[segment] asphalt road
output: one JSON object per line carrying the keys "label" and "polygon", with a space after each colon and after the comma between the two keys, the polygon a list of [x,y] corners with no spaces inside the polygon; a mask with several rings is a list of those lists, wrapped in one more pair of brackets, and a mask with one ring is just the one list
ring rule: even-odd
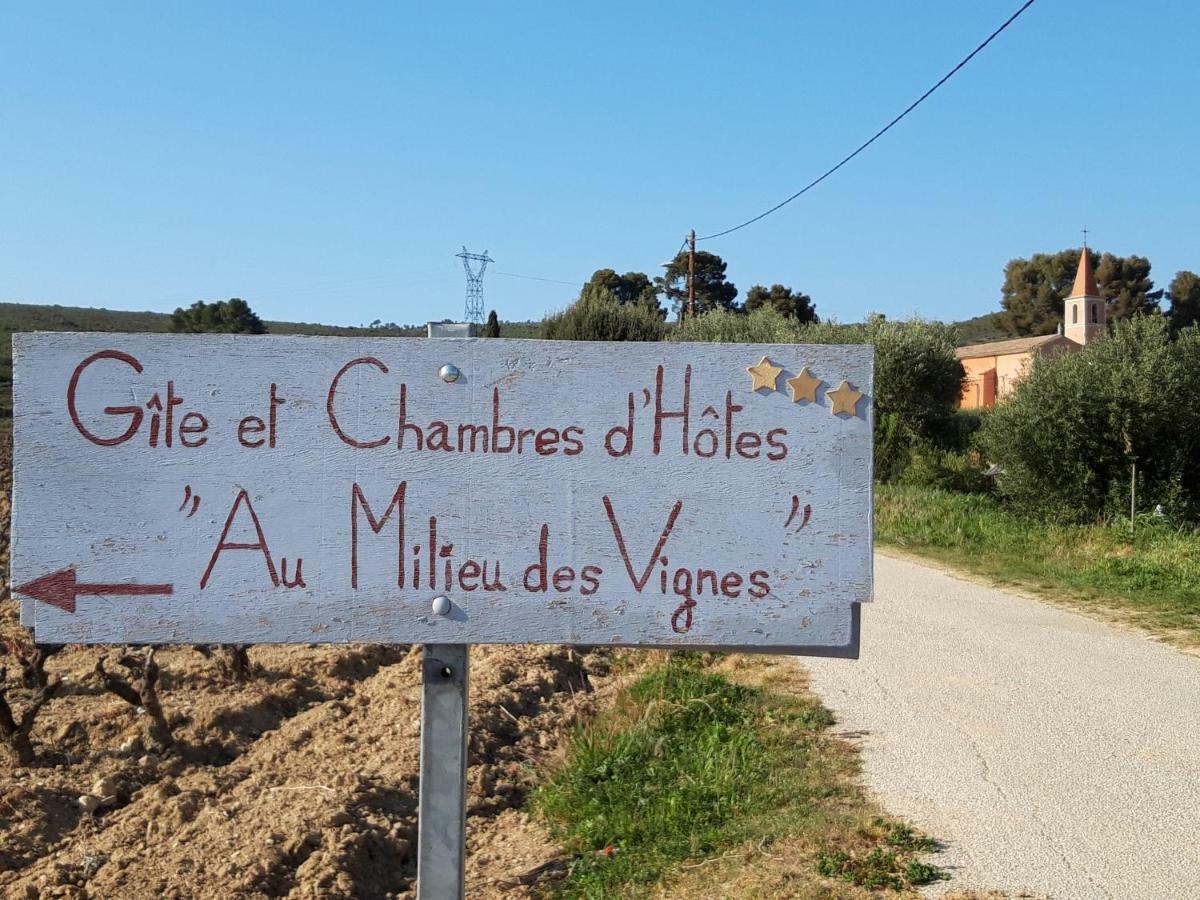
{"label": "asphalt road", "polygon": [[838,717],[840,731],[861,735],[865,780],[892,814],[908,819],[948,846],[934,860],[949,868],[954,879],[932,892],[969,889],[1023,891],[1059,898],[1200,898],[1200,660],[1129,631],[1027,598],[983,586],[908,561],[876,556],[876,601],[864,606],[862,654],[859,661],[808,659],[814,689]]}

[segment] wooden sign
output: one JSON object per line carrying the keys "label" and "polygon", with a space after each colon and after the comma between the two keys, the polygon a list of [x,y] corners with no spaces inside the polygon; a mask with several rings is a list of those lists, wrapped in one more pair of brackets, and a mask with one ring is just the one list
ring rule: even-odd
{"label": "wooden sign", "polygon": [[871,597],[872,348],[863,346],[657,344],[196,335],[16,334],[12,579],[24,620],[44,643],[258,643],[263,642],[546,643],[717,647],[857,655],[857,604]]}

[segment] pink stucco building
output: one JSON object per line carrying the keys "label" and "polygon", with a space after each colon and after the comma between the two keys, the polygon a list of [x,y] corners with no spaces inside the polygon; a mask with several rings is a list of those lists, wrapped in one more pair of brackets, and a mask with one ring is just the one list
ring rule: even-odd
{"label": "pink stucco building", "polygon": [[1036,357],[1078,351],[1082,346],[1103,338],[1106,326],[1106,305],[1098,290],[1086,248],[1082,251],[1073,288],[1064,305],[1064,324],[1061,333],[976,344],[958,348],[957,354],[966,372],[959,404],[964,409],[990,408],[1010,393]]}

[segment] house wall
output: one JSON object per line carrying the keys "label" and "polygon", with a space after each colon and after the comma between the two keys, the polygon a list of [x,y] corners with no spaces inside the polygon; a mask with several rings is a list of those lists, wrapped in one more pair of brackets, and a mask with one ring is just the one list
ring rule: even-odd
{"label": "house wall", "polygon": [[958,407],[965,409],[990,408],[1013,392],[1019,382],[1027,373],[1035,356],[1051,357],[1067,353],[1080,352],[1082,346],[1061,335],[1040,342],[1028,350],[959,359],[966,373]]}
{"label": "house wall", "polygon": [[1017,383],[1027,370],[1032,360],[1033,352],[1017,353],[971,358],[960,360],[966,373],[959,407],[965,409],[991,408],[995,403],[1011,394]]}
{"label": "house wall", "polygon": [[1033,353],[1028,352],[1024,353],[1010,354],[995,357],[997,381],[996,399],[1001,400],[1008,396],[1015,388],[1017,383],[1027,372],[1033,357]]}
{"label": "house wall", "polygon": [[965,409],[991,408],[995,403],[996,395],[996,356],[960,360],[966,373],[958,407]]}

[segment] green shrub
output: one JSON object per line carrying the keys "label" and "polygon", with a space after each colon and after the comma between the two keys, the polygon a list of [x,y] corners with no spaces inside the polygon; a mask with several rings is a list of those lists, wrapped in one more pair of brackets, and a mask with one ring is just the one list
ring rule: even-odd
{"label": "green shrub", "polygon": [[987,412],[980,410],[969,410],[957,409],[944,419],[933,423],[929,437],[933,446],[952,451],[963,453],[978,447],[978,436]]}
{"label": "green shrub", "polygon": [[656,309],[644,304],[620,304],[610,291],[587,284],[578,300],[563,311],[549,316],[542,322],[540,338],[560,340],[621,341],[659,341],[665,337],[665,324]]}
{"label": "green shrub", "polygon": [[964,371],[956,356],[954,330],[948,326],[919,320],[891,321],[873,315],[866,323],[846,325],[829,322],[800,324],[768,307],[746,314],[719,311],[684,321],[672,334],[672,340],[762,343],[873,344],[875,348],[875,475],[881,481],[893,481],[901,477],[916,444],[924,442],[953,449],[964,449],[969,422],[956,412]]}
{"label": "green shrub", "polygon": [[763,308],[747,314],[735,311],[717,310],[703,315],[685,318],[671,333],[671,340],[686,341],[734,343],[800,343],[803,329],[796,321],[781,314],[773,308]]}
{"label": "green shrub", "polygon": [[964,493],[988,493],[992,488],[992,479],[984,475],[986,467],[978,453],[974,451],[959,452],[943,450],[925,443],[918,443],[912,447],[908,462],[899,480],[903,484]]}
{"label": "green shrub", "polygon": [[874,479],[888,484],[899,480],[910,463],[914,441],[910,430],[905,427],[899,414],[894,412],[882,413],[876,412],[874,435]]}
{"label": "green shrub", "polygon": [[233,298],[229,300],[210,303],[198,300],[188,308],[177,308],[170,318],[169,330],[178,333],[231,333],[264,334],[267,330],[264,324],[243,299]]}
{"label": "green shrub", "polygon": [[1014,508],[1024,513],[1060,521],[1084,521],[1128,513],[1132,464],[1136,464],[1138,505],[1143,510],[1161,502],[1176,518],[1195,520],[1200,514],[1200,381],[1200,327],[1183,328],[1173,340],[1167,320],[1158,316],[1142,316],[1114,324],[1107,339],[1065,356],[1037,360],[1011,396],[988,415],[979,438],[988,459],[1004,467],[997,489]]}

